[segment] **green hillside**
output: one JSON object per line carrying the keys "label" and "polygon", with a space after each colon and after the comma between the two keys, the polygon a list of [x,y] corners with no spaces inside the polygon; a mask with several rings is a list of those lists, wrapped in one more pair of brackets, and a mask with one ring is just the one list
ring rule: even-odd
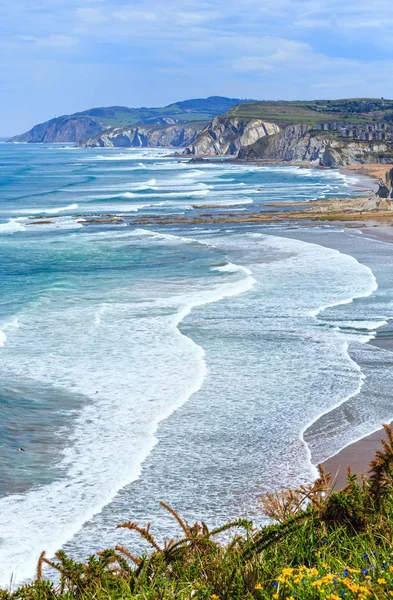
{"label": "green hillside", "polygon": [[137,124],[145,124],[155,121],[160,118],[173,118],[181,122],[206,120],[210,120],[216,116],[226,112],[235,105],[241,105],[248,100],[233,99],[217,96],[213,96],[205,99],[192,99],[171,104],[164,107],[152,107],[131,108],[120,106],[94,108],[71,115],[72,117],[81,116],[89,117],[109,126],[123,126]]}
{"label": "green hillside", "polygon": [[324,100],[312,101],[269,101],[253,102],[236,106],[227,111],[227,116],[235,116],[247,119],[257,118],[278,123],[284,125],[303,123],[313,125],[320,122],[350,119],[351,122],[369,122],[374,120],[390,122],[393,120],[393,100],[377,99],[364,99]]}

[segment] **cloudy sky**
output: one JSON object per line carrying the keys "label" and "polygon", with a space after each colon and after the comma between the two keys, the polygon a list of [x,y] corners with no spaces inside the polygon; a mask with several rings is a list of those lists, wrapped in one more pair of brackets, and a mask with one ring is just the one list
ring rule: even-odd
{"label": "cloudy sky", "polygon": [[43,0],[0,0],[0,136],[20,133],[38,122],[94,106],[122,105],[133,106],[156,106],[187,98],[214,95],[261,99],[298,99],[373,96],[393,97],[393,0],[214,0]]}

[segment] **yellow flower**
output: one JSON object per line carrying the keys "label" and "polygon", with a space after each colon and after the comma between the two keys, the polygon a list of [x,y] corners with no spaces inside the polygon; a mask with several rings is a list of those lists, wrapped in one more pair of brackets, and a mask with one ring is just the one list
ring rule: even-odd
{"label": "yellow flower", "polygon": [[263,588],[261,584],[259,583],[255,585],[255,590],[262,590]]}
{"label": "yellow flower", "polygon": [[385,579],[383,578],[378,578],[377,580],[378,584],[382,585],[387,583]]}
{"label": "yellow flower", "polygon": [[293,596],[289,597],[287,597],[286,600],[295,600]]}
{"label": "yellow flower", "polygon": [[330,600],[340,600],[340,598],[337,594],[333,593],[331,593],[329,597]]}
{"label": "yellow flower", "polygon": [[274,595],[272,596],[274,600],[278,600],[279,596],[279,595],[278,593],[274,593],[276,594],[272,594]]}
{"label": "yellow flower", "polygon": [[211,597],[212,600],[219,600],[219,596],[215,595],[217,594],[212,594]]}
{"label": "yellow flower", "polygon": [[327,563],[323,562],[322,565],[324,568],[328,568],[329,565]]}
{"label": "yellow flower", "polygon": [[284,568],[282,572],[282,577],[288,578],[286,577],[288,577],[293,573],[294,569],[292,568]]}
{"label": "yellow flower", "polygon": [[389,594],[392,598],[393,596],[393,591],[389,591]]}

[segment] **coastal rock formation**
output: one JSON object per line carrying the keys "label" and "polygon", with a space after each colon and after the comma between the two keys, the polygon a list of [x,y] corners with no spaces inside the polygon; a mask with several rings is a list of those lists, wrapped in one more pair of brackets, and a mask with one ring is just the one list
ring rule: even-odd
{"label": "coastal rock formation", "polygon": [[[334,139],[315,131],[310,125],[299,124],[288,126],[276,135],[262,139],[247,147],[241,148],[238,154],[238,158],[248,160],[264,160],[299,161],[327,167],[337,167],[360,163],[368,163],[383,162],[384,154],[388,152],[388,145],[383,142],[368,142]],[[386,158],[386,162],[392,159],[389,154]]]}
{"label": "coastal rock formation", "polygon": [[157,125],[139,126],[120,128],[119,127],[111,128],[93,137],[79,143],[78,145],[85,148],[104,147],[168,147],[183,147],[192,143],[198,134],[198,128],[185,124],[171,124],[169,125]]}
{"label": "coastal rock formation", "polygon": [[28,143],[57,143],[61,142],[68,143],[75,143],[84,138],[93,136],[105,129],[104,125],[89,117],[72,117],[66,117],[56,118],[41,124],[36,125],[29,131],[21,135],[11,138],[9,142]]}
{"label": "coastal rock formation", "polygon": [[192,155],[201,155],[206,156],[225,155],[236,156],[241,149],[245,147],[253,144],[262,138],[277,134],[280,130],[279,126],[274,123],[268,123],[258,119],[252,119],[247,121],[234,117],[229,118],[225,117],[216,117],[208,126],[204,128],[192,144],[186,148],[185,154]]}
{"label": "coastal rock formation", "polygon": [[370,197],[376,201],[376,205],[379,210],[393,210],[393,169],[389,169],[385,174],[378,182],[378,190]]}
{"label": "coastal rock formation", "polygon": [[384,177],[379,180],[379,188],[376,194],[379,198],[384,199],[393,199],[393,169],[389,169],[385,174]]}

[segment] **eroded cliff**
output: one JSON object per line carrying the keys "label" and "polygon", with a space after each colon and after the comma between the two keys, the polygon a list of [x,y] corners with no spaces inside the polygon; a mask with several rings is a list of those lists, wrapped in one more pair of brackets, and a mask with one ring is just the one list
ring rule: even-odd
{"label": "eroded cliff", "polygon": [[290,125],[278,134],[265,139],[260,140],[249,146],[241,148],[238,154],[238,158],[249,160],[265,160],[300,161],[328,167],[334,167],[345,166],[358,163],[391,162],[391,157],[388,144],[381,142],[364,142],[359,140],[341,139],[336,139],[332,136],[317,132],[309,125],[300,124],[298,125]]}
{"label": "eroded cliff", "polygon": [[192,126],[185,124],[171,124],[171,125],[137,126],[122,128],[111,128],[91,138],[79,143],[79,146],[88,148],[99,147],[165,147],[169,148],[174,147],[183,147],[187,146],[193,142],[197,136],[199,131],[198,127]]}
{"label": "eroded cliff", "polygon": [[276,134],[281,130],[276,123],[267,123],[258,119],[252,119],[247,121],[234,117],[229,118],[225,117],[215,117],[209,125],[202,130],[193,143],[186,148],[185,154],[203,156],[227,155],[236,156],[242,148],[253,144],[264,137]]}

